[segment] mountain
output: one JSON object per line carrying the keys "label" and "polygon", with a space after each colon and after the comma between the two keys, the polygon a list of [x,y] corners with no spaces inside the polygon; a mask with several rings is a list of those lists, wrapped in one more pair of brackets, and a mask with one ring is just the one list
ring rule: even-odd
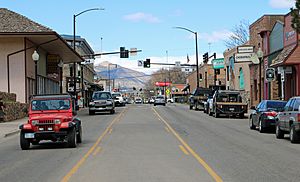
{"label": "mountain", "polygon": [[118,88],[127,89],[131,89],[134,87],[138,89],[140,88],[144,88],[145,84],[150,78],[150,76],[148,76],[144,73],[140,72],[127,68],[123,67],[119,65],[116,66],[115,64],[109,66],[109,70],[107,65],[111,64],[110,62],[106,61],[104,61],[94,67],[95,71],[96,71],[98,76],[103,79],[108,79],[115,80],[115,87]]}

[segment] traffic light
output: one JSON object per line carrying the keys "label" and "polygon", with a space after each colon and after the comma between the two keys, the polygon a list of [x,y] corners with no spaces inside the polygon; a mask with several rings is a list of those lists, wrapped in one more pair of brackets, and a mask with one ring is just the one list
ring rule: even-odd
{"label": "traffic light", "polygon": [[124,48],[126,47],[120,47],[120,58],[129,58],[129,51]]}
{"label": "traffic light", "polygon": [[208,62],[208,53],[207,51],[204,55],[203,53],[203,62],[206,63]]}
{"label": "traffic light", "polygon": [[214,59],[216,59],[216,53],[213,54]]}
{"label": "traffic light", "polygon": [[150,59],[146,59],[146,61],[144,61],[144,68],[150,68]]}

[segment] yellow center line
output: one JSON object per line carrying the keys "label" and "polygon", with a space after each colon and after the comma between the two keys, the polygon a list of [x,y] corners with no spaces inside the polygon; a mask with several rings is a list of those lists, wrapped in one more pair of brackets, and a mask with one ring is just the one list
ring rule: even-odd
{"label": "yellow center line", "polygon": [[100,152],[101,148],[102,147],[96,147],[98,148],[94,151],[93,156],[95,156]]}
{"label": "yellow center line", "polygon": [[189,152],[183,147],[185,146],[179,145],[179,147],[185,155],[189,155]]}
{"label": "yellow center line", "polygon": [[61,181],[62,182],[68,182],[72,176],[72,175],[76,173],[79,168],[85,161],[93,152],[98,145],[102,140],[104,137],[116,122],[121,116],[121,114],[125,112],[127,110],[125,109],[116,117],[115,117],[105,130],[97,140],[95,143],[89,150],[75,165],[63,178]]}
{"label": "yellow center line", "polygon": [[216,182],[223,182],[222,178],[203,160],[205,159],[203,159],[188,145],[173,128],[169,125],[167,121],[162,118],[157,111],[153,108],[152,108],[153,110],[156,114],[169,129],[173,134],[179,141],[187,150],[206,170]]}
{"label": "yellow center line", "polygon": [[170,131],[168,127],[165,127],[165,129],[169,134],[170,132]]}

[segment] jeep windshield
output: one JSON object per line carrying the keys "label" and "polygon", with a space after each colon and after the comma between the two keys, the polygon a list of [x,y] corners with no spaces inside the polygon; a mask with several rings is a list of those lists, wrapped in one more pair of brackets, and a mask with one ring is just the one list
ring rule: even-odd
{"label": "jeep windshield", "polygon": [[98,93],[94,93],[92,98],[94,99],[92,100],[105,100],[112,99],[111,94],[107,92],[96,92]]}
{"label": "jeep windshield", "polygon": [[239,94],[234,94],[224,93],[220,93],[219,95],[218,93],[217,100],[216,98],[217,102],[241,102],[241,99]]}
{"label": "jeep windshield", "polygon": [[66,99],[49,99],[47,100],[33,100],[31,103],[31,109],[34,111],[39,111],[56,110],[66,110],[70,109],[70,100]]}

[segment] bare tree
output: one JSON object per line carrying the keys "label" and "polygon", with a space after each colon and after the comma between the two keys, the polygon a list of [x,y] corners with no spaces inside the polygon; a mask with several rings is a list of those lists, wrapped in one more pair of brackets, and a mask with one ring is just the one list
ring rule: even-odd
{"label": "bare tree", "polygon": [[249,40],[249,28],[250,24],[249,21],[245,20],[241,20],[239,24],[235,26],[232,30],[232,34],[228,39],[224,41],[226,47],[230,49],[241,45],[245,43]]}

